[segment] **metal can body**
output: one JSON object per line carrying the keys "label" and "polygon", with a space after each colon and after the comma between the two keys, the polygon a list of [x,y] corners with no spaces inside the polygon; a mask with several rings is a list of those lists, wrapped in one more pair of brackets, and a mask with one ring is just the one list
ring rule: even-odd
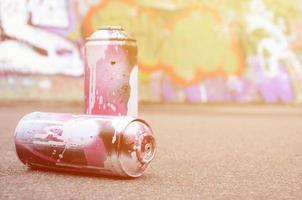
{"label": "metal can body", "polygon": [[138,88],[137,83],[138,70],[137,63],[137,50],[136,41],[130,38],[121,27],[102,27],[88,38],[85,44],[85,73],[84,77],[85,109],[85,114],[116,115],[126,115],[136,117],[137,115],[137,93]]}
{"label": "metal can body", "polygon": [[17,125],[15,133],[15,141],[16,151],[19,158],[24,164],[31,167],[49,169],[90,173],[128,177],[136,177],[141,176],[153,158],[155,151],[155,142],[151,128],[143,121],[129,117],[83,115],[34,112],[23,117]]}

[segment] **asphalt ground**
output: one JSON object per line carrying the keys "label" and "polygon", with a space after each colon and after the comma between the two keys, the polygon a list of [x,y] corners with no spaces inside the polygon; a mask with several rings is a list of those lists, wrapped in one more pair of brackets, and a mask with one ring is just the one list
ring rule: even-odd
{"label": "asphalt ground", "polygon": [[15,154],[14,141],[14,130],[18,121],[24,114],[34,111],[64,112],[79,113],[83,112],[82,105],[76,104],[8,102],[0,104],[0,199],[121,199],[260,199],[302,199],[302,107],[283,105],[270,106],[260,105],[151,105],[144,104],[140,106],[140,117],[146,120],[153,128],[157,141],[157,155],[146,172],[142,177],[134,179],[122,179],[92,175],[33,170],[29,169],[20,162]]}

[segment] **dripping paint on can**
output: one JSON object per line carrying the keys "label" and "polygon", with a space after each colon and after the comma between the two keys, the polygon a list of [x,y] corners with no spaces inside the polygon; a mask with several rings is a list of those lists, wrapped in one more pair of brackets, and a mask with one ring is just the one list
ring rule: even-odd
{"label": "dripping paint on can", "polygon": [[115,116],[87,115],[77,115],[57,113],[52,113],[34,112],[23,117],[18,124],[15,133],[15,143],[17,155],[22,162],[29,167],[55,170],[79,172],[128,177],[140,177],[149,165],[154,156],[156,148],[155,141],[152,130],[148,124],[142,120],[126,116],[119,117]]}
{"label": "dripping paint on can", "polygon": [[91,35],[87,40],[85,44],[85,77],[84,75],[85,86],[84,90],[85,94],[85,113],[88,114],[113,115],[118,116],[122,116],[126,115],[135,117],[137,116],[138,96],[137,75],[138,77],[137,56],[137,49],[136,40],[130,38],[123,28],[112,26],[105,26],[107,27],[102,27]]}

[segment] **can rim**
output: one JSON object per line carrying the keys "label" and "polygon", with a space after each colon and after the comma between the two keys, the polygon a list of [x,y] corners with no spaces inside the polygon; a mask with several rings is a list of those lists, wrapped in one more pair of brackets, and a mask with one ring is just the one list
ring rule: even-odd
{"label": "can rim", "polygon": [[[136,39],[128,35],[123,27],[118,25],[114,26],[115,25],[110,25],[106,26],[101,26],[89,36],[84,40],[89,41],[123,41],[136,42]],[[114,33],[116,32],[114,31],[121,32],[122,35]],[[99,31],[101,35],[97,34]],[[103,32],[105,33],[102,33]]]}
{"label": "can rim", "polygon": [[123,30],[125,29],[121,26],[102,26],[97,29],[99,30]]}
{"label": "can rim", "polygon": [[99,39],[93,38],[88,37],[87,39],[86,37],[86,41],[124,41],[135,42],[136,44],[136,40],[133,38],[115,38],[105,39],[97,38]]}

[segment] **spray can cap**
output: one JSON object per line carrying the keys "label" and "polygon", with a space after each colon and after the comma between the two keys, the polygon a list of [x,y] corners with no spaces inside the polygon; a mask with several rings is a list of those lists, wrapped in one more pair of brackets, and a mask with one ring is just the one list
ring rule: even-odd
{"label": "spray can cap", "polygon": [[140,120],[134,120],[126,127],[123,133],[119,142],[119,152],[118,157],[121,166],[124,172],[129,176],[133,177],[137,177],[141,175],[146,169],[150,163],[153,159],[156,151],[156,145],[154,136],[151,129],[144,121]]}

